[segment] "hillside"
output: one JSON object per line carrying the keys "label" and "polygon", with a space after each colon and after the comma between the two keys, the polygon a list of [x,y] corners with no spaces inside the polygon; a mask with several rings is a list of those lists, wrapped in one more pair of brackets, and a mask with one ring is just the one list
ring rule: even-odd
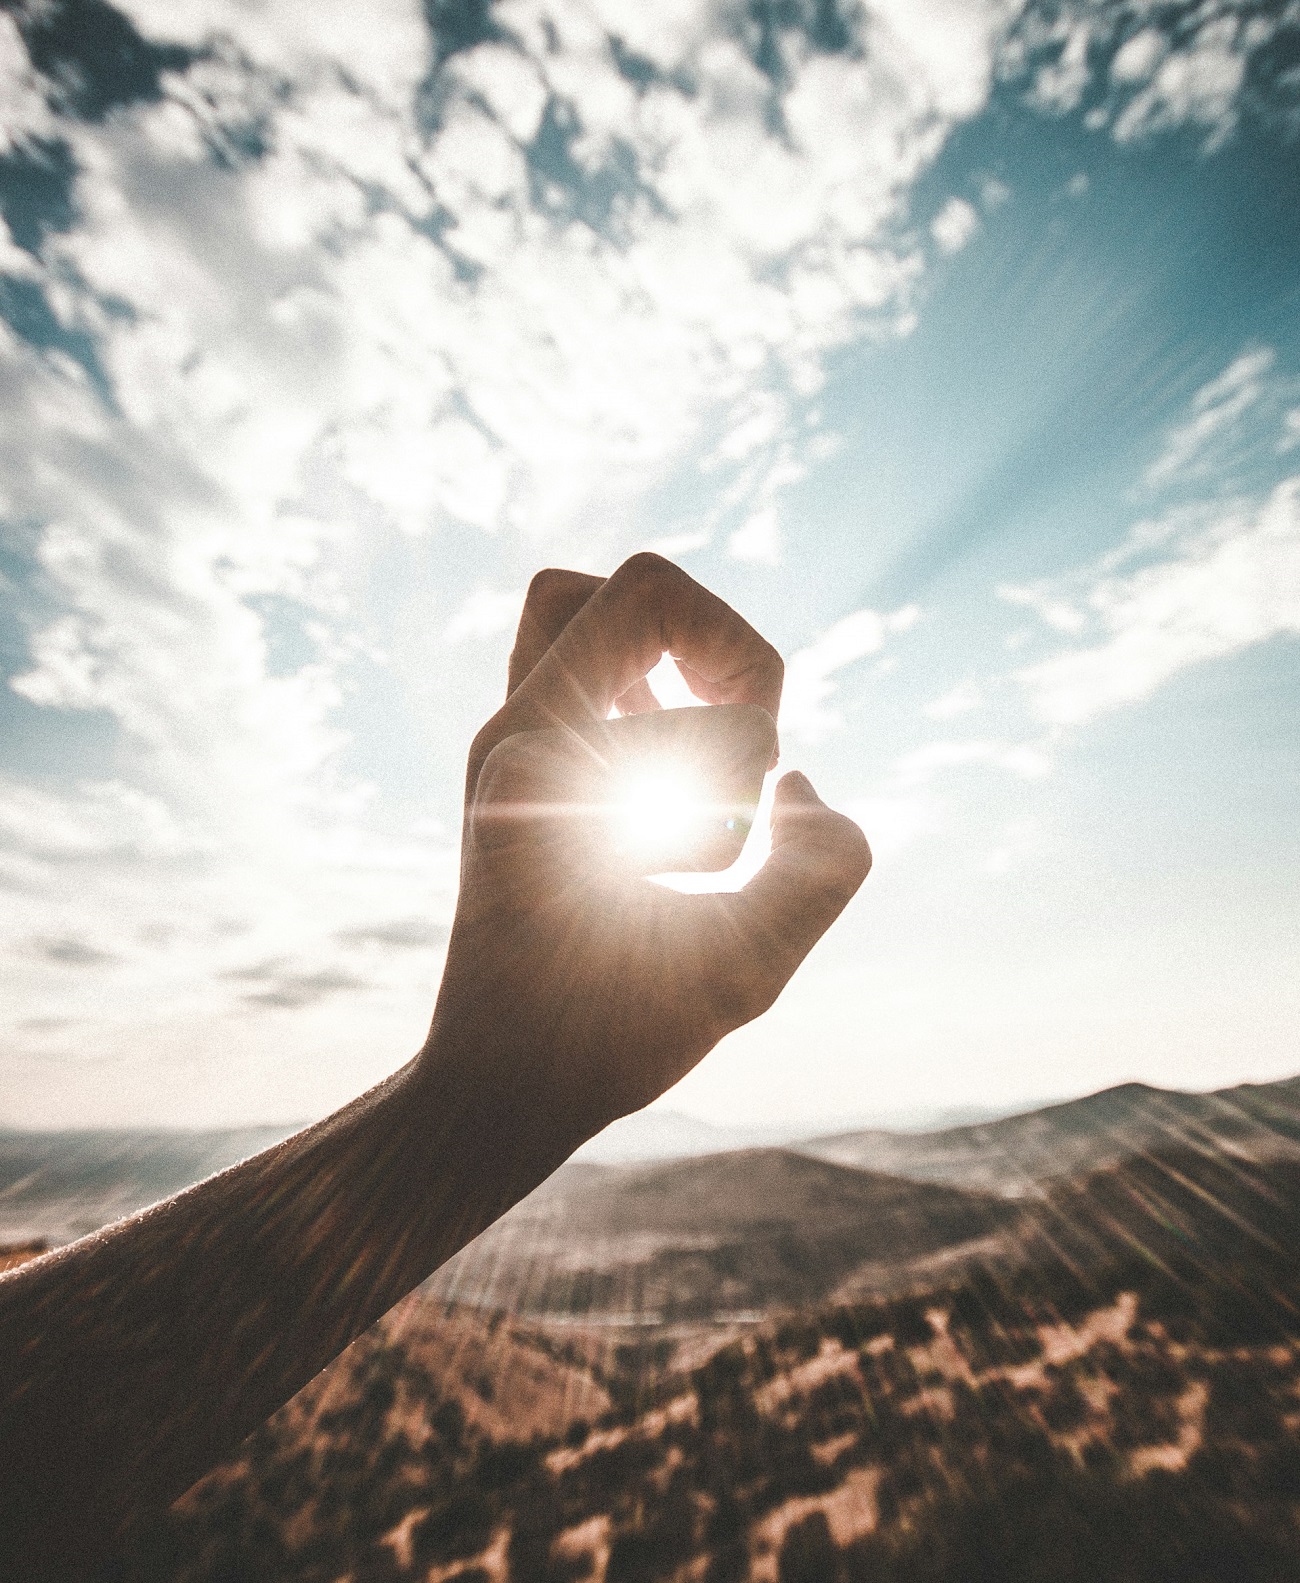
{"label": "hillside", "polygon": [[811,1139],[795,1146],[816,1159],[955,1186],[1014,1195],[1034,1190],[1045,1180],[1103,1168],[1151,1151],[1179,1147],[1252,1161],[1300,1157],[1300,1077],[1264,1085],[1245,1084],[1205,1094],[1178,1092],[1132,1082],[1067,1102],[983,1123],[918,1134],[868,1130]]}
{"label": "hillside", "polygon": [[[1220,1583],[1276,1583],[1300,1574],[1300,1159],[1292,1130],[1296,1083],[1196,1097],[1126,1087],[1031,1116],[909,1140],[970,1178],[979,1149],[1003,1162],[1016,1146],[1029,1161],[1012,1193],[865,1169],[790,1149],[751,1149],[637,1167],[570,1163],[359,1340],[164,1517],[143,1523],[119,1575],[124,1583],[846,1583]],[[106,1193],[123,1165],[179,1168],[137,1141],[113,1166],[102,1145],[33,1185]],[[1059,1140],[1053,1161],[1089,1161],[1072,1173],[1040,1167],[1048,1137]]]}
{"label": "hillside", "polygon": [[849,1277],[869,1269],[890,1290],[912,1283],[914,1266],[935,1256],[980,1246],[1015,1220],[1015,1208],[997,1197],[855,1169],[779,1149],[752,1149],[645,1167],[566,1166],[434,1276],[427,1289],[440,1298],[529,1314],[605,1314],[641,1324],[762,1313],[777,1307],[795,1308],[825,1301]]}
{"label": "hillside", "polygon": [[1003,1271],[975,1271],[904,1298],[814,1308],[760,1325],[685,1325],[655,1332],[522,1324],[410,1299],[139,1538],[122,1576],[129,1583],[318,1583],[348,1577],[359,1583],[923,1583],[1282,1583],[1300,1562],[1300,1327],[1283,1291],[1296,1259],[1248,1235],[1225,1262],[1185,1219],[1180,1232],[1199,1271],[1195,1285],[1119,1238],[1088,1273],[1061,1256]]}
{"label": "hillside", "polygon": [[282,1140],[295,1128],[281,1126],[204,1131],[114,1130],[35,1132],[0,1129],[0,1242],[18,1242],[41,1236],[53,1244],[69,1241],[143,1208]]}

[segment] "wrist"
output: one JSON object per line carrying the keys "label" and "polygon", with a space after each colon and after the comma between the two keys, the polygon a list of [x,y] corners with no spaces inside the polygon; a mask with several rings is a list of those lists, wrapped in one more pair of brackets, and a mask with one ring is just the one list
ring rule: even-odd
{"label": "wrist", "polygon": [[474,1235],[549,1176],[582,1143],[606,1123],[588,1104],[578,1102],[550,1072],[553,1056],[517,1024],[507,1032],[484,1018],[452,1013],[440,1004],[427,1040],[409,1068],[407,1101],[414,1124],[422,1127],[439,1160],[439,1174],[453,1168],[465,1183],[476,1183],[472,1210],[479,1223]]}

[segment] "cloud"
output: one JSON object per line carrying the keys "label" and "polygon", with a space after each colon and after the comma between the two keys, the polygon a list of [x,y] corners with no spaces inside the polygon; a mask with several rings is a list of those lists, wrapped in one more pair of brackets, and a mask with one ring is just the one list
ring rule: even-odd
{"label": "cloud", "polygon": [[932,719],[947,719],[983,707],[984,699],[980,690],[973,682],[967,681],[959,684],[949,692],[925,705],[923,712]]}
{"label": "cloud", "polygon": [[1049,587],[1038,585],[1025,586],[999,585],[996,590],[997,596],[1006,602],[1029,607],[1048,625],[1061,632],[1069,633],[1081,631],[1086,624],[1087,616],[1066,599]]}
{"label": "cloud", "polygon": [[60,966],[75,967],[98,967],[120,960],[117,955],[94,946],[82,939],[71,937],[34,938],[28,942],[28,950],[46,961]]}
{"label": "cloud", "polygon": [[814,643],[794,653],[787,662],[780,714],[781,731],[810,742],[816,741],[843,724],[840,715],[825,705],[836,689],[835,674],[858,659],[881,651],[890,635],[908,631],[920,617],[919,608],[911,604],[885,616],[869,609],[853,612],[827,629]]}
{"label": "cloud", "polygon": [[921,836],[937,833],[941,827],[940,813],[934,799],[923,793],[889,793],[850,799],[844,803],[843,811],[856,822],[866,835],[876,861],[891,858]]}
{"label": "cloud", "polygon": [[336,932],[333,939],[344,946],[362,946],[373,945],[396,949],[420,949],[445,944],[450,932],[447,925],[418,916],[383,920],[366,925],[350,927]]}
{"label": "cloud", "polygon": [[[59,784],[0,782],[0,875],[24,938],[52,928],[83,940],[109,915],[130,939],[156,938],[155,976],[113,974],[95,1013],[137,1030],[135,1061],[177,1043],[160,1006],[172,1006],[194,1045],[222,1039],[228,1007],[209,989],[231,965],[218,920],[255,919],[243,948],[292,963],[322,960],[358,917],[412,918],[455,891],[453,842],[415,825],[350,759],[349,722],[380,715],[363,689],[371,588],[393,656],[382,683],[426,703],[429,670],[474,698],[477,639],[506,629],[524,568],[557,554],[603,566],[647,536],[634,508],[649,492],[706,462],[711,500],[681,526],[702,544],[732,531],[732,552],[771,565],[781,556],[782,493],[831,439],[803,421],[835,351],[865,335],[894,336],[913,322],[925,265],[908,200],[954,127],[986,105],[1010,7],[953,0],[875,0],[865,8],[780,7],[761,36],[746,10],[690,0],[648,10],[621,0],[512,0],[480,28],[451,29],[452,8],[416,4],[122,0],[118,74],[70,31],[54,51],[42,8],[0,13],[0,154],[32,200],[5,208],[0,264],[12,283],[0,300],[0,534],[19,572],[3,590],[20,626],[8,684],[27,707],[106,738],[96,762],[69,761]],[[836,639],[795,656],[786,712],[796,735],[834,730],[837,672],[874,649],[874,622],[851,617]],[[267,1006],[344,993],[324,967],[266,982]],[[497,587],[466,586],[482,533],[504,551]],[[391,630],[450,609],[448,624],[402,646]],[[35,965],[15,999],[44,995]]]}
{"label": "cloud", "polygon": [[957,770],[986,767],[1032,783],[1051,774],[1052,763],[1041,745],[1031,742],[1013,743],[984,739],[934,741],[897,757],[889,766],[881,789],[870,795],[846,800],[844,811],[862,827],[877,859],[889,859],[922,837],[940,834],[945,829],[953,800],[938,794],[934,783]]}
{"label": "cloud", "polygon": [[1103,577],[1086,596],[1091,621],[1105,633],[1103,641],[1060,653],[1019,673],[1039,717],[1056,724],[1076,724],[1149,696],[1160,686],[1188,666],[1228,655],[1278,635],[1300,633],[1300,476],[1283,481],[1258,507],[1226,510],[1209,526],[1179,537],[1171,554],[1124,577]]}
{"label": "cloud", "polygon": [[728,553],[736,559],[772,566],[780,565],[780,532],[776,509],[769,505],[755,512],[728,539]]}
{"label": "cloud", "polygon": [[1033,106],[1050,113],[1065,114],[1090,101],[1084,124],[1094,130],[1109,126],[1117,141],[1133,142],[1183,127],[1204,131],[1206,151],[1212,151],[1234,133],[1244,109],[1293,130],[1300,121],[1288,44],[1296,25],[1294,5],[1260,8],[1244,0],[1213,7],[1189,7],[1156,13],[1140,0],[1101,5],[1092,0],[1035,0],[1013,23],[999,52],[998,75],[1022,86]]}
{"label": "cloud", "polygon": [[953,254],[962,249],[979,228],[980,223],[978,214],[973,205],[961,198],[953,196],[948,201],[931,222],[930,232],[941,251],[946,254]]}
{"label": "cloud", "polygon": [[291,968],[283,959],[272,959],[241,968],[228,970],[219,976],[229,981],[254,983],[265,986],[245,993],[242,998],[250,1004],[268,1008],[296,1010],[311,1006],[338,994],[371,988],[367,981],[348,971],[336,968],[308,970]]}
{"label": "cloud", "polygon": [[1051,761],[1039,746],[1026,743],[1010,745],[995,741],[972,739],[966,740],[932,742],[901,756],[893,765],[892,770],[896,783],[903,787],[923,786],[941,771],[972,765],[986,765],[1030,780],[1044,777],[1051,772]]}
{"label": "cloud", "polygon": [[1145,477],[1150,486],[1162,485],[1194,468],[1212,442],[1230,433],[1241,417],[1258,402],[1264,390],[1264,379],[1275,363],[1275,354],[1270,347],[1239,355],[1221,374],[1197,391],[1191,403],[1192,418],[1168,432],[1163,452],[1147,470]]}
{"label": "cloud", "polygon": [[478,590],[467,599],[450,621],[443,635],[443,641],[448,644],[456,644],[471,639],[479,639],[514,630],[521,613],[525,597],[523,591],[498,592],[489,590]]}

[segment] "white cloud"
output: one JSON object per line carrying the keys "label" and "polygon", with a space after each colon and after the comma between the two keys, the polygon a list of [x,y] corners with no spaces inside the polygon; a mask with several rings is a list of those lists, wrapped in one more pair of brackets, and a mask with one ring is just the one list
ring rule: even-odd
{"label": "white cloud", "polygon": [[0,121],[0,156],[28,145],[32,139],[49,135],[53,120],[38,80],[32,69],[14,17],[7,11],[0,14],[0,106],[4,107]]}
{"label": "white cloud", "polygon": [[[644,531],[626,507],[688,459],[711,457],[727,502],[701,512],[693,543],[742,518],[731,551],[769,564],[780,557],[779,498],[823,439],[801,422],[831,353],[865,332],[906,333],[924,262],[907,219],[908,194],[957,122],[985,105],[1006,7],[955,0],[874,0],[864,11],[862,52],[819,55],[790,33],[778,89],[741,48],[731,12],[708,1],[504,0],[493,9],[509,36],[454,55],[423,99],[432,41],[416,0],[343,3],[123,0],[144,34],[202,47],[205,59],[164,79],[162,97],[89,125],[53,115],[9,15],[0,13],[0,149],[64,136],[78,165],[74,222],[34,259],[0,236],[3,267],[42,286],[60,325],[95,349],[94,376],[63,351],[36,351],[0,327],[0,503],[32,561],[27,656],[13,685],[33,705],[115,723],[114,766],[49,789],[0,787],[0,865],[23,886],[13,928],[91,941],[105,916],[174,944],[126,949],[96,983],[97,1009],[123,1062],[178,1045],[226,1050],[233,970],[284,956],[288,999],[327,989],[341,1013],[348,975],[371,982],[336,938],[360,917],[415,917],[448,904],[455,875],[448,836],[395,826],[372,787],[345,766],[340,712],[364,636],[353,603],[391,541],[483,530],[513,546],[502,584],[558,545],[572,563],[606,565]],[[792,660],[783,725],[812,739],[834,728],[837,675],[916,616],[851,615]],[[473,640],[513,621],[517,595],[454,587],[461,606],[418,656],[473,678]],[[70,989],[56,961],[24,961],[12,1005],[35,1013]],[[1161,102],[1202,117],[1219,101],[1206,63],[1181,84],[1165,80]],[[568,173],[527,146],[548,106],[563,121]],[[637,91],[616,68],[610,35],[659,64],[663,76]],[[292,662],[276,656],[270,600],[302,629]],[[351,1023],[333,1011],[313,1032],[346,1043]],[[270,1072],[286,1045],[245,1040]],[[165,865],[185,866],[194,884],[162,883]],[[395,1025],[411,1011],[391,979]]]}
{"label": "white cloud", "polygon": [[875,861],[889,860],[919,837],[937,833],[942,826],[937,803],[927,794],[913,792],[880,795],[850,799],[843,804],[843,811],[858,824],[866,835]]}
{"label": "white cloud", "polygon": [[870,0],[868,11],[873,20],[883,24],[921,73],[932,103],[940,113],[959,116],[971,114],[982,105],[988,90],[991,68],[987,42],[990,32],[1012,15],[1012,6],[978,0]]}
{"label": "white cloud", "polygon": [[1072,633],[1081,631],[1086,624],[1086,615],[1073,604],[1049,587],[1038,585],[1025,586],[999,585],[996,590],[997,596],[1006,602],[1030,608],[1048,625],[1060,632]]}
{"label": "white cloud", "polygon": [[836,689],[835,674],[856,660],[881,651],[890,635],[905,632],[919,619],[920,612],[917,606],[907,606],[887,615],[868,609],[855,612],[832,625],[812,644],[794,653],[786,664],[780,723],[782,732],[809,741],[817,741],[842,724],[842,718],[826,704]]}
{"label": "white cloud", "polygon": [[469,639],[479,639],[514,630],[523,608],[524,596],[523,591],[497,591],[482,589],[472,594],[455,614],[444,632],[444,643],[457,644]]}
{"label": "white cloud", "polygon": [[961,198],[953,196],[948,201],[931,222],[931,234],[942,252],[952,255],[964,246],[979,227],[979,216],[973,205]]}
{"label": "white cloud", "polygon": [[[1124,46],[1116,57],[1112,70],[1123,84],[1145,83],[1113,123],[1117,141],[1131,141],[1190,122],[1210,127],[1209,147],[1214,147],[1226,137],[1235,123],[1237,98],[1245,77],[1246,57],[1240,48],[1237,23],[1228,17],[1201,27],[1191,48],[1167,55],[1161,47],[1162,40],[1150,38],[1149,48],[1141,35]],[[1122,76],[1117,69],[1123,61],[1126,70]]]}
{"label": "white cloud", "polygon": [[[1066,0],[1058,4],[1029,5],[1009,30],[999,58],[1000,75],[1025,83],[1032,105],[1056,115],[1076,110],[1088,92],[1101,88],[1105,96],[1086,113],[1083,123],[1092,131],[1110,125],[1115,139],[1128,143],[1182,127],[1204,130],[1206,151],[1215,149],[1235,132],[1248,78],[1256,101],[1269,100],[1270,110],[1294,121],[1294,107],[1288,88],[1286,51],[1277,47],[1295,25],[1295,6],[1288,4],[1262,10],[1242,0],[1230,0],[1223,6],[1189,8],[1163,30],[1153,8],[1139,1],[1101,6],[1090,0]],[[1100,84],[1094,64],[1109,56],[1109,68]]]}
{"label": "white cloud", "polygon": [[[907,227],[907,195],[958,118],[976,112],[987,96],[997,12],[974,6],[878,6],[869,51],[822,56],[791,32],[780,89],[748,59],[729,14],[702,0],[661,7],[510,0],[493,11],[511,35],[452,56],[424,98],[432,41],[416,0],[370,5],[127,0],[127,12],[148,37],[194,44],[205,59],[164,79],[161,98],[86,124],[53,115],[9,16],[0,16],[0,138],[65,137],[78,168],[74,223],[33,259],[3,238],[3,262],[42,287],[60,324],[92,347],[112,402],[65,352],[34,350],[0,328],[0,503],[31,561],[26,657],[12,686],[31,705],[114,723],[114,771],[46,793],[11,785],[0,800],[0,867],[24,885],[23,935],[95,940],[97,917],[179,944],[130,948],[96,980],[99,1015],[125,1030],[112,1059],[143,1061],[180,1040],[142,1032],[184,1012],[187,1048],[220,1047],[233,992],[221,973],[284,957],[280,1018],[316,1016],[311,997],[332,997],[329,1037],[346,1044],[351,979],[375,981],[338,941],[357,917],[412,916],[446,907],[454,878],[448,837],[411,835],[345,759],[351,657],[376,647],[354,607],[396,537],[483,529],[518,543],[494,588],[453,587],[450,623],[417,643],[384,633],[394,683],[422,697],[419,664],[476,678],[472,641],[514,621],[516,565],[563,552],[569,564],[607,564],[645,534],[628,504],[691,457],[712,456],[720,478],[691,543],[741,519],[732,552],[770,562],[780,556],[779,499],[822,438],[802,420],[828,355],[873,325],[885,334],[906,323],[923,261]],[[13,996],[14,1016],[48,1010],[67,967],[31,959]],[[814,724],[849,653],[822,651],[803,667]],[[618,71],[611,33],[664,68],[639,92]],[[548,107],[563,125],[568,172],[527,147]],[[160,885],[165,864],[189,866],[194,886]],[[67,864],[77,863],[77,903],[64,905]],[[418,608],[423,585],[387,590]],[[391,978],[393,1017],[412,1015]]]}
{"label": "white cloud", "polygon": [[983,707],[984,699],[980,689],[972,682],[966,681],[959,684],[947,693],[927,704],[924,709],[926,715],[934,719],[948,719]]}
{"label": "white cloud", "polygon": [[781,537],[776,509],[769,505],[753,513],[728,539],[728,551],[736,559],[773,566],[780,565]]}
{"label": "white cloud", "polygon": [[1193,468],[1211,443],[1229,433],[1244,413],[1259,400],[1264,388],[1264,379],[1275,362],[1275,353],[1268,347],[1242,354],[1219,375],[1196,392],[1191,404],[1192,416],[1188,421],[1170,431],[1161,454],[1146,471],[1146,482],[1151,485],[1161,485]]}
{"label": "white cloud", "polygon": [[[846,800],[843,809],[862,827],[877,858],[889,859],[921,837],[941,834],[948,826],[953,810],[953,799],[940,796],[935,787],[936,780],[957,770],[986,767],[1031,782],[1051,774],[1051,761],[1041,746],[1033,743],[1011,743],[982,739],[935,741],[898,757],[890,764],[882,789],[871,795]],[[1016,836],[1023,827],[1014,825],[1004,833]]]}
{"label": "white cloud", "polygon": [[646,544],[645,548],[668,558],[675,558],[693,552],[706,546],[710,540],[709,532],[700,530],[687,530],[655,539]]}
{"label": "white cloud", "polygon": [[1111,75],[1117,82],[1134,83],[1147,81],[1168,52],[1168,42],[1156,28],[1147,28],[1131,36],[1116,53],[1111,63]]}
{"label": "white cloud", "polygon": [[1217,523],[1177,542],[1175,554],[1124,577],[1106,577],[1093,588],[1086,603],[1105,635],[1102,642],[1064,652],[1020,672],[1039,717],[1058,724],[1074,724],[1146,697],[1185,667],[1234,653],[1279,634],[1300,634],[1300,476],[1281,483],[1267,500],[1253,511],[1229,511]]}
{"label": "white cloud", "polygon": [[1278,447],[1281,452],[1285,453],[1300,444],[1300,407],[1289,411],[1283,417],[1283,435]]}
{"label": "white cloud", "polygon": [[986,765],[1028,779],[1040,779],[1051,772],[1051,762],[1041,748],[1033,744],[1007,744],[996,741],[970,739],[966,740],[932,742],[901,756],[892,767],[896,783],[903,788],[926,785],[941,771],[972,765]]}

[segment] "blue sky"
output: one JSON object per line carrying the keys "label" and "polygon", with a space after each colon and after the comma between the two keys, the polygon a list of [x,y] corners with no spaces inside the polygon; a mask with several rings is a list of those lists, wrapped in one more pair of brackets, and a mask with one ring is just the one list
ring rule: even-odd
{"label": "blue sky", "polygon": [[1300,6],[702,3],[318,4],[78,4],[0,9],[0,785],[1,1121],[41,1125],[285,1121],[323,1113],[398,1065],[422,1038],[454,902],[458,785],[468,737],[496,704],[522,588],[544,563],[608,570],[634,548],[658,546],[742,609],[788,656],[783,756],[862,822],[878,854],[870,882],[770,1015],[725,1043],[667,1102],[708,1119],[810,1127],[959,1106],[1012,1106],[1133,1077],[1194,1088],[1297,1071],[1300,731]]}

